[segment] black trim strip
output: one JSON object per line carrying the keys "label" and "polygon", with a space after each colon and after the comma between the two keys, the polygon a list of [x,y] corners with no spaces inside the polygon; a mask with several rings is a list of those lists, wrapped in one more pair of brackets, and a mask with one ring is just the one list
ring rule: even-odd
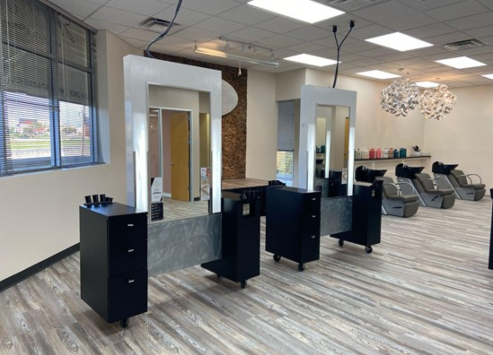
{"label": "black trim strip", "polygon": [[80,242],[34,265],[0,282],[0,292],[1,292],[32,276],[41,271],[54,264],[75,253],[80,250]]}

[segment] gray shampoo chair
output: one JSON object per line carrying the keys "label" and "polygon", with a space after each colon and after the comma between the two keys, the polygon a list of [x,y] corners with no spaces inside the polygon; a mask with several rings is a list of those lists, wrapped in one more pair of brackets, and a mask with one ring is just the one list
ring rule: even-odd
{"label": "gray shampoo chair", "polygon": [[[394,183],[393,179],[384,175],[383,177],[376,178],[383,181],[382,212],[385,214],[403,217],[410,217],[417,213],[419,206],[419,197],[413,193],[409,194],[403,194],[401,186],[410,185],[408,182],[402,182]],[[413,190],[412,184],[409,189]]]}
{"label": "gray shampoo chair", "polygon": [[[466,174],[461,170],[455,169],[459,164],[445,164],[438,162],[433,163],[432,170],[436,178],[440,178],[446,181],[446,187],[454,189],[457,198],[466,200],[475,201],[481,200],[485,195],[486,191],[485,184],[483,184],[480,176],[476,174]],[[471,176],[473,176],[480,180],[478,183],[473,183]]]}
{"label": "gray shampoo chair", "polygon": [[453,189],[444,189],[438,188],[436,183],[434,179],[432,179],[430,175],[426,173],[416,173],[412,180],[415,187],[421,198],[421,201],[424,206],[438,208],[447,209],[452,207],[455,203],[455,193]]}

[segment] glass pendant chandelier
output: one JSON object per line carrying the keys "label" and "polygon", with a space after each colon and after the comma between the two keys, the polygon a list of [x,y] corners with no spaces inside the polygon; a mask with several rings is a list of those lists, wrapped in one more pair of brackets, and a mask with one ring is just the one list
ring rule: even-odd
{"label": "glass pendant chandelier", "polygon": [[426,89],[423,93],[421,97],[420,104],[420,108],[423,115],[428,119],[434,119],[439,120],[446,117],[446,115],[450,113],[455,103],[456,103],[457,97],[449,91],[446,85],[441,84],[434,88]]}
{"label": "glass pendant chandelier", "polygon": [[396,116],[407,116],[408,112],[416,107],[419,103],[419,91],[417,85],[409,81],[409,79],[404,79],[402,78],[395,81],[381,92],[381,99],[380,103],[382,108],[386,111]]}

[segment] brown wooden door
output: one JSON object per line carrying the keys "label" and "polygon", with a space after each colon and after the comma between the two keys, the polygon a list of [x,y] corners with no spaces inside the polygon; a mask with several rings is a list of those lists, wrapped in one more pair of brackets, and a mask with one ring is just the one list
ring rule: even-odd
{"label": "brown wooden door", "polygon": [[177,200],[186,201],[190,201],[190,192],[189,188],[190,184],[189,151],[189,112],[181,112],[179,113],[174,113],[170,115],[170,123],[171,137],[170,141],[171,147],[171,198]]}

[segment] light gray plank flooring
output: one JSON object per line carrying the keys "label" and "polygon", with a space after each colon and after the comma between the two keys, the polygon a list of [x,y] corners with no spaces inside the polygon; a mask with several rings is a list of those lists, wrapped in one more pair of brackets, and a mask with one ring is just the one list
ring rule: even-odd
{"label": "light gray plank flooring", "polygon": [[341,249],[334,238],[322,237],[321,260],[307,264],[305,272],[298,272],[296,263],[285,260],[275,263],[269,253],[261,252],[261,275],[249,281],[245,290],[237,284],[216,276],[198,266],[149,279],[149,312],[131,319],[129,327],[123,332],[118,324],[107,324],[79,298],[79,253],[72,256],[0,294],[0,354],[252,354],[280,355],[313,354],[485,355],[493,355],[493,270],[487,270],[491,216],[491,200],[487,197],[481,202],[458,201],[452,210],[421,208],[416,216],[408,219],[389,216],[382,216],[382,243],[375,246],[372,254],[366,254],[362,246],[346,243]]}

